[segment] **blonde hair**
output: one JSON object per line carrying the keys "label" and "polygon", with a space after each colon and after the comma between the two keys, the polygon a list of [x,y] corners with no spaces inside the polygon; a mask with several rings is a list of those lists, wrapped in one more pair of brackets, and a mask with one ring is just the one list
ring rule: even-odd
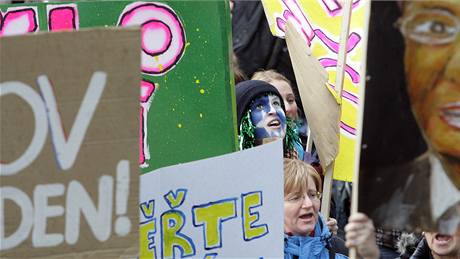
{"label": "blonde hair", "polygon": [[251,79],[254,80],[259,80],[271,83],[278,80],[287,82],[290,87],[292,88],[291,83],[285,76],[279,73],[274,70],[264,70],[266,71],[261,71],[257,72],[253,75]]}
{"label": "blonde hair", "polygon": [[317,191],[322,192],[322,181],[320,176],[318,172],[310,165],[300,160],[292,159],[284,158],[284,191],[285,195],[292,193],[303,193],[307,192],[308,185],[308,181],[311,179],[313,180],[316,187]]}

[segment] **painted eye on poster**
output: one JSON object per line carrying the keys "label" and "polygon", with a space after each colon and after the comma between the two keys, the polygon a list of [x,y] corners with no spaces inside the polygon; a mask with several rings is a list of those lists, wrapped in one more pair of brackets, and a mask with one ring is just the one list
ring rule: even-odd
{"label": "painted eye on poster", "polygon": [[134,3],[125,7],[121,15],[117,24],[120,26],[142,25],[141,30],[141,35],[142,52],[141,56],[142,62],[142,72],[152,75],[157,76],[163,75],[173,68],[182,57],[185,49],[186,38],[184,28],[178,16],[171,8],[166,5],[158,3]]}

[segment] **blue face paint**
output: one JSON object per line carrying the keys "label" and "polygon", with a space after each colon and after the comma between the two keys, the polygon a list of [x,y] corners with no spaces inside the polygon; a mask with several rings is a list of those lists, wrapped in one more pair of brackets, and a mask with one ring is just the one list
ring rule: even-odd
{"label": "blue face paint", "polygon": [[284,112],[281,106],[281,101],[279,97],[275,95],[264,95],[255,99],[250,106],[250,115],[252,123],[256,126],[255,135],[256,140],[261,140],[265,138],[282,138],[285,136],[286,128],[286,117]]}

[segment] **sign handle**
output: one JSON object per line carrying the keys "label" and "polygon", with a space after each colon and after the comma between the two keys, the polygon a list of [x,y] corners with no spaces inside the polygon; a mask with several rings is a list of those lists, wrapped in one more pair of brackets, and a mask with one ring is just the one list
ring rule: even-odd
{"label": "sign handle", "polygon": [[[342,8],[343,12],[341,29],[339,50],[338,54],[337,71],[336,83],[335,90],[341,99],[344,81],[344,77],[347,51],[346,49],[348,41],[349,30],[351,17],[352,4],[351,0],[342,0]],[[331,193],[333,176],[333,172],[335,163],[333,162],[327,169],[325,175],[323,187],[323,198],[321,206],[321,212],[326,219],[329,218],[330,212]],[[349,259],[356,259],[356,250],[352,248],[349,252]]]}

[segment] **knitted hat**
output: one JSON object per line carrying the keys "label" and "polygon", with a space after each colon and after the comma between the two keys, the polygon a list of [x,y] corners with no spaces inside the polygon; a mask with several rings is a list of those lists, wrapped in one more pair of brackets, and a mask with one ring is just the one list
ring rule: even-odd
{"label": "knitted hat", "polygon": [[268,83],[263,81],[257,80],[249,80],[241,82],[236,85],[236,91],[237,113],[237,119],[238,127],[241,123],[242,117],[247,113],[252,102],[258,97],[262,95],[271,94],[278,96],[280,100],[283,111],[285,111],[285,107],[284,104],[283,99],[278,91],[275,87]]}

